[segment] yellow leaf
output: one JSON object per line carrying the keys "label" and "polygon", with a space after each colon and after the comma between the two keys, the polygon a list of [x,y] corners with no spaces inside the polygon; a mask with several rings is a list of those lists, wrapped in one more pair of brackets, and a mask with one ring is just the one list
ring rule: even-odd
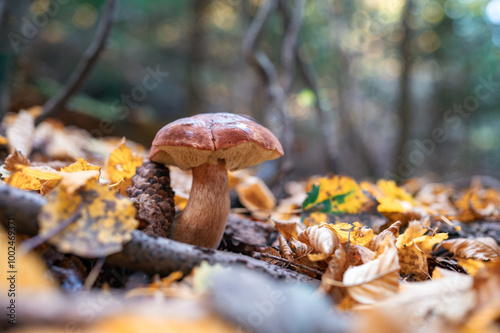
{"label": "yellow leaf", "polygon": [[260,178],[251,176],[246,179],[242,182],[236,185],[235,189],[239,199],[242,204],[246,208],[257,218],[265,218],[268,214],[259,213],[259,211],[268,211],[273,209],[276,204],[276,199],[274,195],[264,182]]}
{"label": "yellow leaf", "polygon": [[40,190],[41,193],[44,194],[48,193],[58,185],[62,177],[55,171],[47,171],[43,169],[19,165],[18,171],[13,174],[8,178],[6,179],[6,183],[24,190]]}
{"label": "yellow leaf", "polygon": [[7,145],[8,143],[8,142],[7,138],[1,135],[0,136],[0,145]]}
{"label": "yellow leaf", "polygon": [[65,172],[73,172],[82,171],[95,170],[100,172],[101,167],[92,165],[86,162],[84,159],[79,157],[77,161],[74,163],[68,166],[61,169],[60,171]]}
{"label": "yellow leaf", "polygon": [[[17,271],[15,278],[16,293],[19,295],[24,295],[28,296],[30,290],[37,290],[58,289],[44,262],[36,253],[32,252],[24,254],[20,252],[18,247],[20,243],[19,234],[15,234],[15,222],[6,231],[0,224],[0,255],[3,259],[2,268],[0,271],[0,289],[6,292],[10,289],[11,281],[7,280],[10,274],[8,271]],[[10,249],[11,253],[15,246],[16,258],[10,263],[8,263],[9,253]]]}
{"label": "yellow leaf", "polygon": [[397,238],[396,246],[398,250],[399,260],[401,267],[401,272],[404,274],[413,275],[420,280],[426,280],[429,276],[427,260],[427,254],[422,251],[414,242],[413,240],[424,235],[427,230],[422,225],[419,221],[412,221],[409,225],[405,232]]}
{"label": "yellow leaf", "polygon": [[120,251],[123,243],[131,239],[131,231],[138,227],[138,222],[135,218],[136,211],[132,203],[126,198],[111,189],[106,185],[102,185],[96,182],[88,182],[83,189],[72,194],[68,193],[64,188],[58,188],[47,196],[47,203],[42,209],[39,215],[40,233],[42,235],[58,225],[62,221],[74,216],[77,219],[61,232],[50,238],[49,242],[54,245],[63,253],[71,253],[85,257],[102,257]]}
{"label": "yellow leaf", "polygon": [[348,242],[349,240],[351,244],[364,246],[369,243],[374,236],[375,236],[372,229],[364,227],[358,222],[354,222],[353,224],[344,223],[328,224],[324,226],[336,232],[339,237],[342,244]]}
{"label": "yellow leaf", "polygon": [[430,255],[434,246],[435,245],[440,243],[444,240],[448,238],[448,234],[446,233],[437,233],[436,235],[430,236],[424,235],[413,239],[413,243],[417,245],[419,249],[423,251],[426,255]]}
{"label": "yellow leaf", "polygon": [[485,261],[481,260],[471,259],[458,259],[457,261],[459,266],[460,266],[465,269],[465,270],[469,275],[474,276],[477,274],[478,270],[482,268],[486,265]]}
{"label": "yellow leaf", "polygon": [[368,201],[368,199],[363,193],[361,189],[354,179],[344,176],[333,176],[329,178],[320,178],[317,185],[313,185],[312,190],[308,193],[308,197],[303,203],[302,207],[304,210],[317,211],[324,213],[356,213],[360,211],[364,203]]}
{"label": "yellow leaf", "polygon": [[403,189],[397,186],[394,180],[387,180],[381,179],[377,181],[377,185],[385,197],[390,197],[396,200],[402,201],[406,201],[414,205],[415,203],[413,197]]}
{"label": "yellow leaf", "polygon": [[176,193],[174,197],[174,200],[175,206],[179,207],[182,211],[184,209],[187,204],[188,200],[188,197],[181,196]]}
{"label": "yellow leaf", "polygon": [[123,139],[119,147],[112,152],[109,158],[106,168],[107,175],[112,183],[118,183],[123,179],[127,186],[131,184],[131,180],[136,172],[136,168],[142,165],[142,157],[134,155],[131,150],[125,144],[125,140]]}

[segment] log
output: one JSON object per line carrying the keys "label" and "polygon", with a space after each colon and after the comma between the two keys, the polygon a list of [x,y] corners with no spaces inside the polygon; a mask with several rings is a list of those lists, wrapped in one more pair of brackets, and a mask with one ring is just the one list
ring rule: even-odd
{"label": "log", "polygon": [[[320,281],[294,271],[281,267],[240,254],[209,249],[182,243],[168,239],[149,236],[138,230],[133,230],[132,235],[132,240],[125,244],[122,251],[107,257],[106,262],[111,265],[137,271],[142,271],[149,274],[167,275],[174,271],[181,271],[186,274],[203,261],[213,264],[220,264],[224,266],[237,265],[265,273],[271,277],[289,282],[303,282],[311,285],[318,286]],[[34,237],[38,232],[37,216],[42,206],[46,203],[46,199],[37,193],[24,191],[1,183],[0,188],[0,222],[6,227],[10,220],[15,222],[17,232],[23,233]]]}

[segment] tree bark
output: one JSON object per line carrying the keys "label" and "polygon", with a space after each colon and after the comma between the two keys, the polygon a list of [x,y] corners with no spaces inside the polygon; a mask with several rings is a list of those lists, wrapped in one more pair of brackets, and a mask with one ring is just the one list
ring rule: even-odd
{"label": "tree bark", "polygon": [[[265,273],[271,277],[289,282],[301,282],[316,286],[321,282],[311,277],[243,255],[230,252],[218,251],[182,243],[168,239],[151,237],[138,230],[133,230],[132,235],[132,240],[125,244],[122,251],[107,257],[106,262],[110,265],[153,274],[167,275],[174,271],[189,272],[203,261],[213,264],[217,263],[226,266],[237,265]],[[23,233],[34,237],[38,232],[37,216],[39,211],[46,202],[45,198],[33,192],[28,192],[6,185],[0,185],[0,222],[6,227],[10,220],[15,222],[17,232]]]}

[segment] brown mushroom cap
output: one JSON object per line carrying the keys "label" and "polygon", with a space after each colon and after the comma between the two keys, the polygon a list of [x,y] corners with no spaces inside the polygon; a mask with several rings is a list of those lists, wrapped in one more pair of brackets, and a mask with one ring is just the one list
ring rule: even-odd
{"label": "brown mushroom cap", "polygon": [[215,165],[224,161],[227,169],[232,170],[244,168],[261,163],[266,160],[275,159],[283,155],[283,148],[277,139],[269,130],[248,118],[244,116],[227,113],[207,113],[179,119],[163,127],[157,134],[153,141],[150,153],[150,160],[160,163],[177,166],[183,169],[189,169],[207,163]]}

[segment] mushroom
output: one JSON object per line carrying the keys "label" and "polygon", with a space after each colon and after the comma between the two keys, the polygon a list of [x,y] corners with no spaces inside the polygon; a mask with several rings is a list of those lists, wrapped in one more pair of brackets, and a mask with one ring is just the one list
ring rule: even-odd
{"label": "mushroom", "polygon": [[177,216],[172,225],[169,238],[186,243],[211,248],[217,248],[222,238],[230,208],[230,203],[228,181],[228,170],[232,171],[255,165],[267,160],[275,159],[283,155],[283,150],[281,144],[271,132],[248,117],[229,113],[207,113],[179,119],[163,127],[157,134],[153,142],[149,157],[151,161],[168,165],[174,165],[184,170],[191,169],[193,177],[192,186],[188,202],[184,210]]}

